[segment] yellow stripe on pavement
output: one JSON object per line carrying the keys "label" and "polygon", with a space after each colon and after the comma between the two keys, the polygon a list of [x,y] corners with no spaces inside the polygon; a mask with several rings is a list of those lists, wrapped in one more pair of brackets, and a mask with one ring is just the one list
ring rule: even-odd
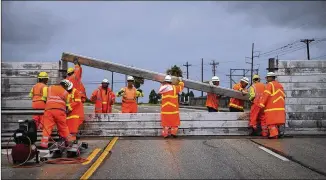
{"label": "yellow stripe on pavement", "polygon": [[101,150],[100,148],[98,148],[94,149],[94,151],[87,157],[87,161],[81,164],[85,165],[89,164],[96,156]]}
{"label": "yellow stripe on pavement", "polygon": [[92,175],[97,169],[103,161],[105,157],[109,154],[110,150],[111,150],[118,139],[118,137],[114,137],[110,142],[109,145],[108,145],[100,156],[94,163],[84,174],[80,179],[82,180],[86,180],[90,177],[92,176]]}

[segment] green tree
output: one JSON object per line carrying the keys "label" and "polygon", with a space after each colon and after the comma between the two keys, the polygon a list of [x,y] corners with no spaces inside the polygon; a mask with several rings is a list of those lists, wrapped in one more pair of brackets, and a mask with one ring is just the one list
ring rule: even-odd
{"label": "green tree", "polygon": [[190,91],[189,93],[189,97],[192,97],[193,99],[194,95],[193,91]]}
{"label": "green tree", "polygon": [[152,90],[151,91],[149,95],[149,103],[152,104],[157,104],[158,101],[157,94],[154,89]]}
{"label": "green tree", "polygon": [[181,68],[176,65],[172,66],[171,68],[166,71],[166,75],[167,74],[178,77],[184,77],[182,75],[183,73],[181,69]]}

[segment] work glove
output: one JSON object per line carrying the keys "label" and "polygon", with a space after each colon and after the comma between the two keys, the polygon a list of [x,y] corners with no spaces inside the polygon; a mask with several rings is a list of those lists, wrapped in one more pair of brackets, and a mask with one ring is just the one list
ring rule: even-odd
{"label": "work glove", "polygon": [[124,90],[120,90],[118,93],[119,96],[122,96],[124,94]]}
{"label": "work glove", "polygon": [[140,93],[144,92],[140,89],[137,89],[137,91],[139,91]]}
{"label": "work glove", "polygon": [[76,66],[77,64],[80,65],[78,61],[78,58],[76,56],[73,61],[73,62]]}
{"label": "work glove", "polygon": [[178,77],[178,79],[181,83],[183,81],[182,77]]}
{"label": "work glove", "polygon": [[209,85],[212,86],[214,85],[212,81],[209,81]]}

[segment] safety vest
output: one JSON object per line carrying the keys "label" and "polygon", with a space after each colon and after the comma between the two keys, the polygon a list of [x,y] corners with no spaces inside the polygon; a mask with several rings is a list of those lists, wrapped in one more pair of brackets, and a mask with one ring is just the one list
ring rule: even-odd
{"label": "safety vest", "polygon": [[43,83],[38,83],[34,85],[32,89],[32,102],[43,101],[45,100],[41,97],[43,97],[43,88],[46,87],[48,87]]}
{"label": "safety vest", "polygon": [[219,98],[217,94],[211,93],[207,93],[206,107],[210,107],[215,109],[218,110],[219,100]]}
{"label": "safety vest", "polygon": [[285,112],[285,95],[283,87],[280,83],[276,81],[273,81],[268,83],[264,92],[263,96],[260,101],[260,106],[265,108],[264,112],[268,112],[283,111]]}
{"label": "safety vest", "polygon": [[68,92],[60,85],[53,85],[48,88],[48,95],[45,107],[45,110],[54,109],[59,109],[65,111],[66,111],[66,106],[67,108],[67,105],[70,110],[71,108],[67,100],[68,96]]}
{"label": "safety vest", "polygon": [[260,101],[260,100],[262,97],[265,89],[265,85],[264,84],[260,82],[257,82],[252,85],[254,92],[255,95],[253,103],[257,105],[259,105]]}
{"label": "safety vest", "polygon": [[[243,110],[244,102],[243,100],[238,99],[234,98],[230,98],[229,107],[231,107],[241,110]],[[244,90],[246,90],[242,88],[240,83],[237,83],[239,84],[235,84],[233,87],[233,90],[239,91]]]}
{"label": "safety vest", "polygon": [[107,108],[109,108],[111,105],[112,99],[111,94],[112,96],[112,92],[110,88],[107,88],[107,92],[104,97],[103,95],[102,97],[103,93],[102,92],[106,91],[100,86],[97,90],[96,95],[95,108],[95,112],[98,113],[103,113],[102,108],[104,104],[108,104]]}
{"label": "safety vest", "polygon": [[68,101],[72,108],[72,111],[68,114],[67,119],[75,119],[79,118],[84,117],[84,108],[82,103],[81,100],[79,92],[76,88],[72,88],[74,89],[68,95]]}
{"label": "safety vest", "polygon": [[162,93],[161,100],[162,98],[161,107],[161,114],[177,114],[179,113],[179,109],[178,96],[177,90],[175,85],[165,85],[167,89],[171,89],[170,90]]}
{"label": "safety vest", "polygon": [[124,94],[122,98],[122,102],[128,103],[132,103],[136,102],[137,96],[137,91],[135,87],[133,87],[130,89],[127,87],[125,87],[124,90]]}

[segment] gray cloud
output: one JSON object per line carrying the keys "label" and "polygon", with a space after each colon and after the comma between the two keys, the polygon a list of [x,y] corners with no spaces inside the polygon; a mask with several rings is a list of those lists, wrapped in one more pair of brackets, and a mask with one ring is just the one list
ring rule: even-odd
{"label": "gray cloud", "polygon": [[44,9],[39,8],[34,6],[30,6],[31,2],[13,2],[8,1],[1,3],[3,4],[2,13],[3,17],[2,21],[3,25],[2,27],[3,37],[2,35],[4,46],[18,46],[23,49],[26,50],[38,51],[47,48],[54,36],[59,33],[63,26],[62,22],[59,18],[54,16],[49,12]]}
{"label": "gray cloud", "polygon": [[250,24],[255,27],[256,26],[274,25],[280,27],[291,28],[314,29],[326,29],[326,1],[304,1],[294,2],[288,1],[284,2],[278,1],[266,1],[264,2],[229,2],[226,9],[232,13],[236,13],[245,14],[248,19]]}

